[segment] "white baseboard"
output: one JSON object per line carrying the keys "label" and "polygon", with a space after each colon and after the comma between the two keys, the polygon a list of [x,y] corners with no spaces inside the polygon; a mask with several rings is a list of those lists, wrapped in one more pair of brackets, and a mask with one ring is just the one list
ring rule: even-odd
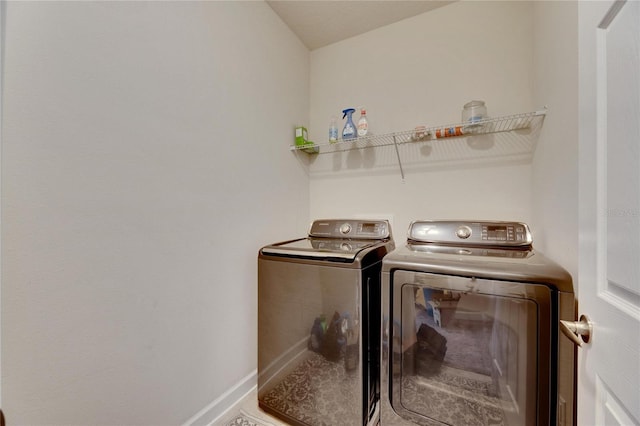
{"label": "white baseboard", "polygon": [[206,426],[212,424],[226,414],[231,408],[245,397],[249,393],[255,389],[257,385],[257,370],[255,370],[244,378],[229,390],[209,404],[184,423],[182,426]]}

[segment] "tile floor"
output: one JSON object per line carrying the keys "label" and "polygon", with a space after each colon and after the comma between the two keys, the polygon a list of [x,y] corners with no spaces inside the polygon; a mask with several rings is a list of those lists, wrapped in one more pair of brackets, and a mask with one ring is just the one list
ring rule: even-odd
{"label": "tile floor", "polygon": [[239,401],[210,426],[221,426],[225,425],[239,414],[246,414],[248,418],[252,418],[261,422],[266,426],[286,426],[288,425],[272,416],[265,413],[258,407],[257,394],[256,387],[243,398]]}

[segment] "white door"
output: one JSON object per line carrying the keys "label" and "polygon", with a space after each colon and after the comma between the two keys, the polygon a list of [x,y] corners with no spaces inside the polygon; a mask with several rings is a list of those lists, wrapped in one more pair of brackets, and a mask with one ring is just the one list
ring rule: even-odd
{"label": "white door", "polygon": [[578,425],[640,425],[640,0],[625,1],[579,2],[580,83],[580,193],[579,312],[588,315],[594,324],[589,343],[578,349]]}

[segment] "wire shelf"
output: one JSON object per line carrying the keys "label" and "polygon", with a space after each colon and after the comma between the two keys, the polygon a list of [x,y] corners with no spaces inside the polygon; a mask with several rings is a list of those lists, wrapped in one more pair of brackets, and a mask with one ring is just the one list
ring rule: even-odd
{"label": "wire shelf", "polygon": [[547,112],[546,108],[539,111],[485,119],[472,123],[457,123],[441,126],[403,131],[380,135],[373,135],[347,140],[340,140],[334,143],[314,144],[289,147],[293,151],[301,151],[311,154],[323,154],[388,146],[394,146],[397,163],[404,182],[405,175],[399,147],[405,145],[411,151],[420,146],[421,153],[428,152],[423,160],[431,164],[462,164],[474,162],[491,161],[498,159],[512,159],[516,161],[529,160],[533,157],[538,133]]}
{"label": "wire shelf", "polygon": [[291,145],[290,150],[295,151],[302,151],[312,154],[322,154],[368,148],[419,142],[439,141],[445,143],[454,138],[467,137],[534,128],[540,124],[546,114],[546,108],[544,110],[481,120],[472,124],[464,123],[457,123],[427,128],[423,130],[423,135],[416,135],[416,130],[401,131],[387,134],[367,136],[348,140],[341,139],[334,143],[329,143],[300,146]]}

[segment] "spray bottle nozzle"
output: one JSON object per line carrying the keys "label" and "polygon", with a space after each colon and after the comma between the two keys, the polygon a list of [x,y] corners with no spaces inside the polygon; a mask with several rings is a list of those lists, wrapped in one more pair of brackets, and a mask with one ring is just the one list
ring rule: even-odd
{"label": "spray bottle nozzle", "polygon": [[342,111],[343,113],[343,119],[348,115],[349,115],[355,112],[356,110],[353,108],[349,108]]}

